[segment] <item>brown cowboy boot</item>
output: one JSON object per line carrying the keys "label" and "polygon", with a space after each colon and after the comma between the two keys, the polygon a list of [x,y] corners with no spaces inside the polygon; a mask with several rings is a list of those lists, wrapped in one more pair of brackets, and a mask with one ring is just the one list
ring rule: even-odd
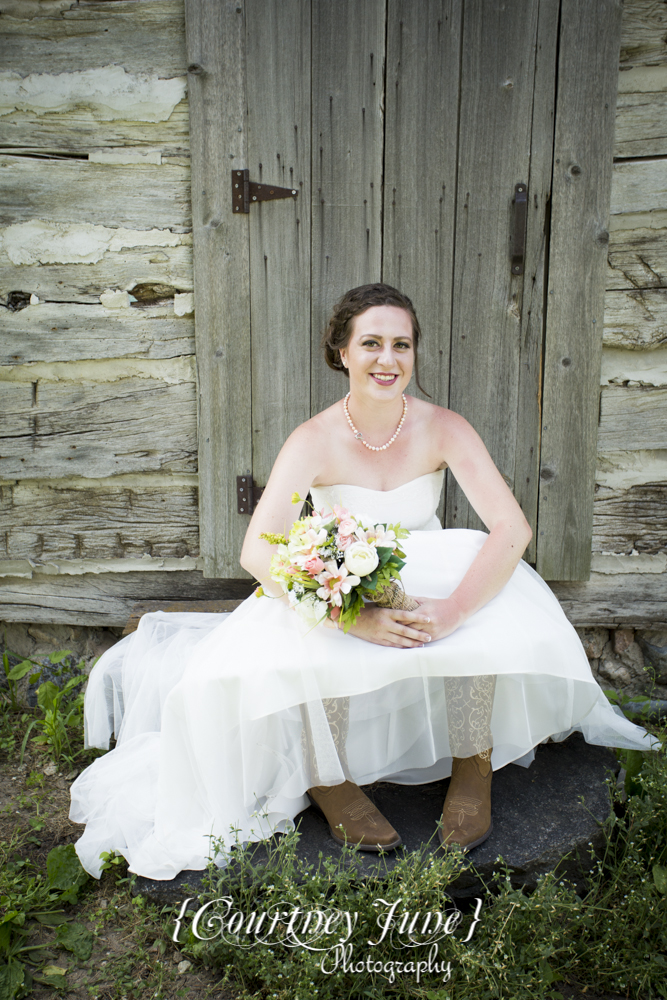
{"label": "brown cowboy boot", "polygon": [[452,773],[448,790],[443,807],[442,824],[438,831],[439,842],[445,850],[450,846],[459,845],[466,852],[484,842],[489,836],[492,830],[491,807],[491,791],[492,769],[490,759],[490,749],[469,757],[452,759]]}
{"label": "brown cowboy boot", "polygon": [[341,846],[358,846],[359,850],[376,852],[392,850],[401,844],[401,837],[358,786],[347,780],[334,786],[314,786],[307,791],[308,796],[313,804],[323,813],[329,824],[331,834],[335,842]]}

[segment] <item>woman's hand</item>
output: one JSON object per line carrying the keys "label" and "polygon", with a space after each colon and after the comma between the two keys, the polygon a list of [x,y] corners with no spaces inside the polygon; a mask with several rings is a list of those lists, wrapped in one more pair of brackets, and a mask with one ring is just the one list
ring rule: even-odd
{"label": "woman's hand", "polygon": [[373,643],[400,648],[419,647],[430,641],[432,637],[426,629],[429,625],[429,614],[422,612],[421,608],[414,611],[403,611],[389,608],[367,607],[362,609],[355,623],[349,630],[349,634]]}
{"label": "woman's hand", "polygon": [[454,632],[467,619],[462,610],[453,597],[445,599],[439,599],[424,597],[414,597],[419,603],[418,613],[425,615],[430,619],[429,623],[422,626],[432,640],[444,638]]}

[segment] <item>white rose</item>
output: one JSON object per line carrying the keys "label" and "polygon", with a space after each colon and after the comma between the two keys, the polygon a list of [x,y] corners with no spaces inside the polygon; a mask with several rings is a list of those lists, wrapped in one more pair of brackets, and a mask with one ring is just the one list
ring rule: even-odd
{"label": "white rose", "polygon": [[319,600],[313,595],[294,604],[294,608],[299,616],[309,627],[313,627],[320,623],[325,617],[328,605],[324,602]]}
{"label": "white rose", "polygon": [[363,577],[373,572],[379,564],[379,558],[376,548],[363,541],[358,541],[349,546],[345,552],[344,564],[350,573],[360,577]]}

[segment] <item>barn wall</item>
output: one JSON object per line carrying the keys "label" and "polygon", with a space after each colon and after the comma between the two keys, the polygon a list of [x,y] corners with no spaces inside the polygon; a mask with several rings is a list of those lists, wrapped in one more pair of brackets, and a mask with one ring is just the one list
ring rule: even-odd
{"label": "barn wall", "polygon": [[[7,0],[2,14],[3,67],[0,106],[0,160],[4,209],[0,209],[0,413],[0,596],[6,621],[120,625],[133,601],[152,597],[241,596],[248,586],[203,580],[199,567],[197,504],[197,450],[187,88],[182,0]],[[665,581],[667,462],[664,411],[667,387],[667,58],[665,6],[648,0],[626,0],[624,7],[605,318],[592,584],[555,586],[573,619],[592,593],[582,624],[623,624],[624,596],[609,611],[604,588],[613,580],[617,596]]]}

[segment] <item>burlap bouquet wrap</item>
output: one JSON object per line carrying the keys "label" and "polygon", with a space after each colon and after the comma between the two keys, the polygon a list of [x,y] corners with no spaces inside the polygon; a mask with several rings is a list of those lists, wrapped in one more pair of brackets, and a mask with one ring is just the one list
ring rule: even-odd
{"label": "burlap bouquet wrap", "polygon": [[406,594],[405,592],[396,581],[392,581],[388,587],[386,587],[381,596],[374,601],[377,606],[402,610],[411,611],[415,610],[419,607],[419,603],[412,597]]}

